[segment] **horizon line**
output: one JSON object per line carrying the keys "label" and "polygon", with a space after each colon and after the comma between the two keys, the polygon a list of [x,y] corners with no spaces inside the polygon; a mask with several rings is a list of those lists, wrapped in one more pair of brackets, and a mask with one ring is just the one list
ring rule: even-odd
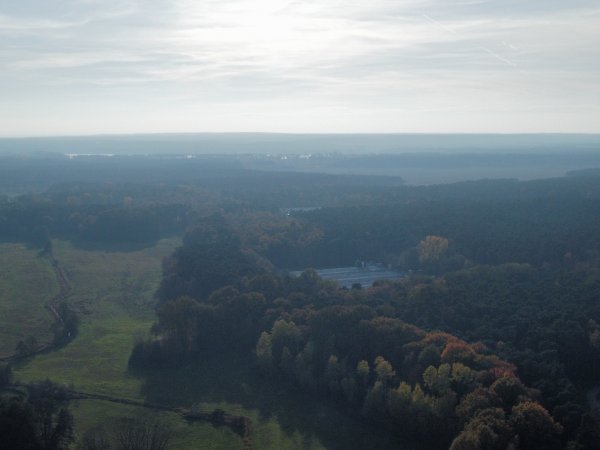
{"label": "horizon line", "polygon": [[153,136],[200,135],[269,135],[292,136],[596,136],[600,137],[600,132],[534,132],[438,132],[434,131],[430,132],[286,132],[252,131],[169,131],[165,132],[134,132],[114,133],[110,132],[104,133],[62,134],[20,135],[0,135],[0,140],[12,140],[71,138],[91,138],[114,137]]}

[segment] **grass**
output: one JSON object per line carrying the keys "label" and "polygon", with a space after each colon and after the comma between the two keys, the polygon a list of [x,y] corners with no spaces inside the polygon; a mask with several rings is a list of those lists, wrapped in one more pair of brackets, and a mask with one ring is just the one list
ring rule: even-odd
{"label": "grass", "polygon": [[77,389],[97,393],[110,394],[135,398],[139,396],[140,381],[127,373],[127,362],[134,340],[139,336],[145,336],[154,318],[153,306],[154,302],[153,294],[159,283],[161,270],[160,265],[162,257],[168,255],[178,244],[178,240],[162,240],[155,247],[131,252],[104,252],[78,249],[68,242],[54,241],[54,254],[64,269],[73,287],[73,292],[69,300],[80,314],[81,322],[78,337],[68,345],[56,351],[39,356],[17,369],[16,374],[22,381],[31,381],[50,377],[56,381],[75,385]]}
{"label": "grass", "polygon": [[[178,239],[160,240],[155,247],[129,252],[89,250],[78,248],[67,242],[54,241],[54,254],[64,269],[73,287],[73,293],[69,300],[80,314],[81,322],[79,333],[75,340],[59,350],[38,356],[17,367],[15,371],[16,378],[24,382],[38,381],[49,378],[56,382],[72,385],[78,390],[144,400],[141,392],[142,380],[128,373],[127,363],[130,352],[136,338],[146,336],[154,318],[154,294],[160,280],[162,257],[169,255],[179,243]],[[242,447],[241,438],[226,427],[217,429],[206,423],[188,423],[175,414],[152,411],[107,402],[91,400],[73,401],[72,410],[75,420],[76,436],[80,436],[88,429],[101,426],[109,430],[113,428],[121,417],[145,414],[155,415],[170,425],[175,433],[172,445],[174,450],[195,448],[218,449],[223,450]],[[21,287],[26,279],[22,278]]]}
{"label": "grass", "polygon": [[[133,374],[127,370],[127,361],[135,339],[146,336],[154,318],[154,293],[160,281],[162,257],[170,254],[179,243],[177,239],[161,240],[154,247],[127,251],[104,251],[97,249],[84,249],[63,241],[54,241],[54,254],[65,270],[73,287],[73,293],[69,300],[79,312],[82,320],[79,333],[75,340],[59,350],[33,358],[16,368],[15,375],[21,382],[37,381],[49,378],[56,382],[71,384],[78,390],[183,407],[199,404],[205,410],[220,408],[230,413],[248,416],[252,419],[254,449],[265,450],[379,449],[406,448],[380,430],[373,429],[340,413],[337,409],[282,386],[271,384],[253,369],[252,356],[215,358],[184,367]],[[121,417],[153,414],[170,424],[175,432],[172,450],[196,449],[219,450],[242,449],[242,439],[227,427],[215,428],[206,423],[189,423],[172,413],[152,412],[139,408],[95,400],[81,400],[72,403],[77,436],[96,426],[113,429]],[[27,276],[21,274],[20,285],[15,281],[13,298],[19,299],[18,291],[26,289]],[[15,247],[14,252],[34,258],[25,248]],[[10,258],[3,261],[0,272],[9,264]]]}
{"label": "grass", "polygon": [[258,449],[289,450],[295,449],[316,450],[411,449],[415,446],[399,440],[379,428],[370,427],[363,420],[350,417],[334,406],[314,398],[285,384],[281,384],[265,378],[255,369],[252,354],[243,356],[221,355],[201,360],[183,367],[148,371],[144,373],[145,380],[142,391],[146,399],[152,402],[175,405],[183,402],[200,404],[203,409],[221,408],[231,413],[246,415],[252,419],[254,448]]}
{"label": "grass", "polygon": [[100,426],[109,433],[117,428],[121,419],[128,417],[141,417],[148,416],[159,420],[170,428],[173,433],[171,448],[180,449],[193,449],[218,450],[237,449],[242,447],[241,439],[227,428],[214,428],[211,424],[197,422],[191,423],[187,422],[174,413],[149,411],[145,409],[125,405],[89,400],[74,401],[71,406],[71,410],[75,417],[76,434],[80,435],[92,428]]}
{"label": "grass", "polygon": [[10,243],[1,243],[0,249],[0,356],[7,356],[13,353],[18,342],[29,336],[35,337],[39,343],[45,343],[50,341],[52,337],[50,330],[53,319],[44,306],[47,301],[57,294],[59,289],[51,266],[48,260],[37,256],[37,252],[26,247],[22,244]]}

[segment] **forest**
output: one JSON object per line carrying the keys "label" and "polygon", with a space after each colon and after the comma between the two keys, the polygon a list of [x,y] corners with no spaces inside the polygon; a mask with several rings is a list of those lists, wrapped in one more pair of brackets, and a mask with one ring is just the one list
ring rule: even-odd
{"label": "forest", "polygon": [[[196,361],[210,369],[219,360],[242,360],[263,381],[326,403],[339,413],[426,449],[600,449],[600,418],[596,401],[600,368],[600,177],[593,171],[534,181],[482,180],[443,185],[409,186],[394,177],[265,172],[220,165],[180,173],[174,161],[171,174],[158,181],[137,181],[149,167],[125,166],[138,175],[109,181],[61,182],[33,193],[0,198],[0,235],[5,242],[21,242],[43,254],[50,254],[57,239],[83,249],[141,249],[167,237],[181,236],[181,244],[162,260],[162,272],[155,299],[153,324],[129,351],[128,373],[146,380],[163,370],[184,370]],[[126,424],[111,435],[105,430],[74,437],[69,403],[77,391],[51,382],[22,383],[13,375],[10,360],[0,373],[0,433],[25,448],[167,448],[163,447],[125,447],[123,442],[136,433],[154,433],[166,446],[168,431],[155,422]],[[403,278],[341,288],[335,281],[320,279],[315,269],[355,265],[356,261],[373,261],[406,274]],[[58,315],[69,321],[56,336],[62,348],[77,339],[77,315],[86,315],[75,303]]]}

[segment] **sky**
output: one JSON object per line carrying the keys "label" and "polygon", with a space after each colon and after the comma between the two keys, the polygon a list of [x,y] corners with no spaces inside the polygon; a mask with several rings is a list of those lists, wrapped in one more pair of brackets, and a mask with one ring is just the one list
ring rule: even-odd
{"label": "sky", "polygon": [[313,133],[485,133],[571,132],[576,133],[600,133],[600,3],[596,0],[303,0],[0,0],[0,136],[26,136],[166,132],[228,132],[243,131]]}

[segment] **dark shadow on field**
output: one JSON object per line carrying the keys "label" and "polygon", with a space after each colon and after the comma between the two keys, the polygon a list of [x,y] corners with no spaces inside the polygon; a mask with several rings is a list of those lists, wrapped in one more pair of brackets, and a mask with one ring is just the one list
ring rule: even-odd
{"label": "dark shadow on field", "polygon": [[[64,236],[60,235],[51,237],[68,242],[76,248],[81,250],[114,253],[122,253],[135,252],[154,247],[161,240],[181,236],[177,234],[173,234],[146,241],[114,243],[107,242],[93,241],[80,238],[74,238],[70,236]],[[0,244],[17,244],[24,245],[26,249],[34,251],[39,251],[43,248],[43,244],[39,243],[34,243],[29,240],[0,235]]]}
{"label": "dark shadow on field", "polygon": [[77,238],[72,238],[66,239],[76,248],[81,250],[111,253],[126,253],[139,251],[156,246],[159,240],[163,239],[164,237],[153,239],[148,241],[115,243],[95,241],[88,240]]}
{"label": "dark shadow on field", "polygon": [[[334,406],[321,401],[286,384],[278,383],[264,377],[255,369],[252,355],[245,356],[223,355],[199,360],[195,363],[168,369],[158,369],[136,370],[136,375],[144,379],[142,391],[146,401],[173,406],[190,406],[195,403],[213,403],[224,402],[259,411],[261,421],[274,417],[283,430],[290,435],[298,431],[308,443],[313,436],[329,450],[367,450],[371,449],[384,450],[413,450],[419,448],[412,443],[400,440],[385,430],[367,425],[357,418],[350,417]],[[233,407],[227,411],[234,414],[241,413]],[[256,423],[252,426],[256,429],[260,425]]]}

